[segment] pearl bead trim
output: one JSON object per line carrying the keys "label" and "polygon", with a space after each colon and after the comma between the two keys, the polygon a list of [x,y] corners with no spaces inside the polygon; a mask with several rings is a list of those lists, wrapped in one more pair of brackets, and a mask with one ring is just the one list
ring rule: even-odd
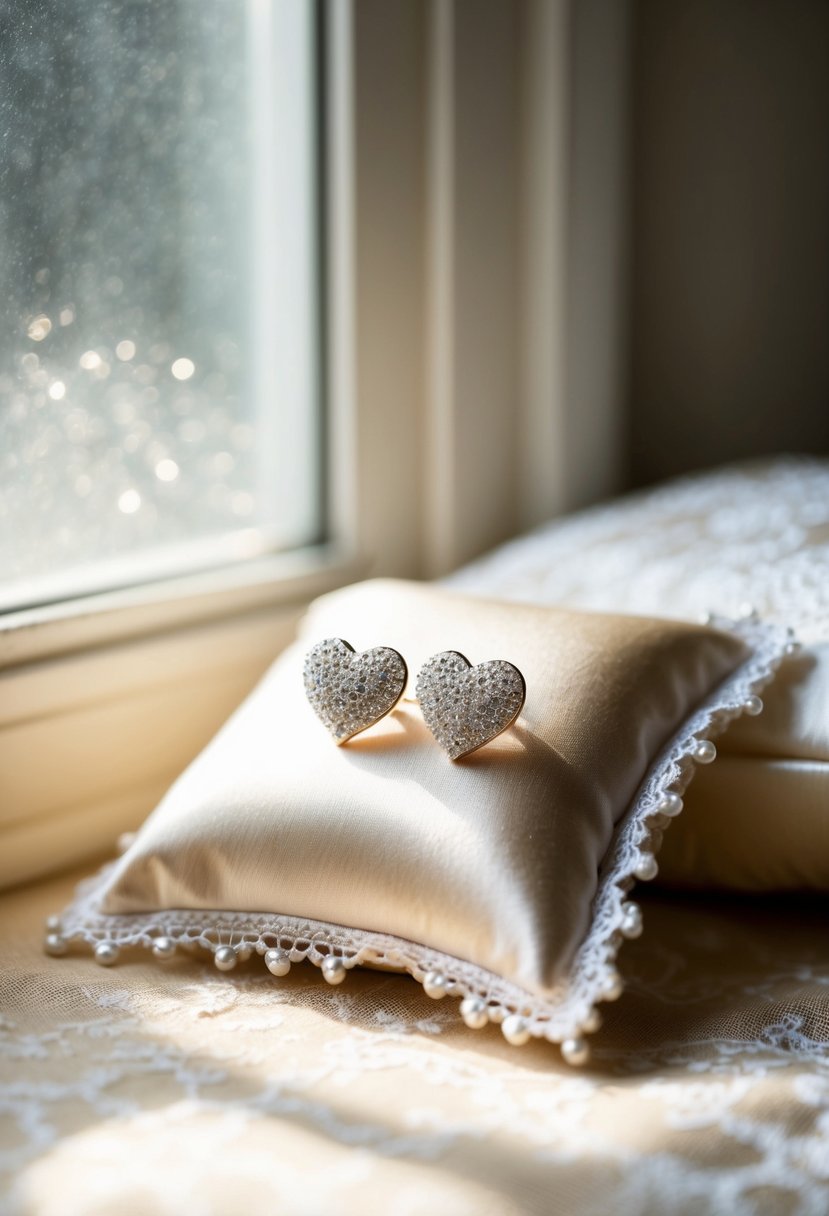
{"label": "pearl bead trim", "polygon": [[207,949],[219,971],[230,971],[256,952],[274,977],[286,976],[294,963],[307,960],[319,967],[327,984],[341,985],[351,968],[368,962],[411,974],[431,999],[460,998],[459,1015],[471,1030],[498,1024],[506,1041],[517,1047],[539,1037],[561,1045],[562,1058],[570,1065],[585,1065],[590,1055],[584,1035],[596,1032],[602,1022],[597,1003],[619,999],[624,985],[614,963],[621,942],[642,934],[641,910],[626,897],[636,880],[650,881],[657,873],[656,857],[662,829],[682,811],[682,795],[698,765],[712,762],[717,751],[710,739],[741,713],[756,714],[763,708],[758,695],[793,645],[790,631],[761,622],[754,615],[736,623],[713,617],[712,624],[742,637],[752,653],[689,718],[657,758],[617,828],[601,868],[591,925],[567,976],[543,996],[532,993],[480,967],[403,939],[320,922],[266,913],[175,911],[130,915],[108,915],[99,910],[111,865],[78,887],[75,900],[61,916],[48,918],[45,951],[56,958],[66,954],[72,941],[88,944],[100,966],[116,964],[122,947],[147,947],[159,961],[171,959],[178,950]]}

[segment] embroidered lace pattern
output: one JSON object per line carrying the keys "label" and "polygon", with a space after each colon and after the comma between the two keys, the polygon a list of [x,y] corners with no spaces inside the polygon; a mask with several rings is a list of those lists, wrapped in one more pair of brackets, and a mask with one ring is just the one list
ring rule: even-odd
{"label": "embroidered lace pattern", "polygon": [[734,618],[750,605],[765,619],[791,626],[804,646],[829,642],[829,462],[787,458],[758,466],[737,466],[677,481],[557,520],[507,544],[446,580],[446,584],[466,592],[517,600],[696,620],[710,611]]}
{"label": "embroidered lace pattern", "polygon": [[98,1216],[105,1212],[173,1216],[184,1211],[214,1216],[335,1213],[462,1216],[607,1216],[609,1195],[618,1216],[663,1212],[681,1216],[824,1216],[829,1207],[829,981],[823,908],[811,902],[667,898],[650,889],[643,898],[647,932],[623,951],[626,999],[606,1008],[605,1023],[594,1037],[592,1065],[576,1074],[541,1042],[513,1051],[494,1027],[471,1035],[446,1002],[433,1002],[406,976],[359,970],[333,989],[302,967],[277,980],[262,967],[241,967],[229,978],[196,957],[155,965],[140,952],[116,971],[103,971],[84,953],[52,961],[40,953],[41,919],[69,893],[66,880],[5,895],[0,903],[5,938],[0,992],[0,1208],[6,1216]]}

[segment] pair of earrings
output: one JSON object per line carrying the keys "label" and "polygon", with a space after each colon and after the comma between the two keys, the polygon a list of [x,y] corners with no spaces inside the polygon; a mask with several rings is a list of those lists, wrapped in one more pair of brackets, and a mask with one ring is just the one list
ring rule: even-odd
{"label": "pair of earrings", "polygon": [[[415,691],[424,720],[435,739],[453,760],[469,755],[511,726],[521,712],[527,692],[524,678],[516,666],[504,660],[490,660],[474,666],[459,651],[445,651],[430,658],[419,671]],[[378,647],[359,653],[344,639],[330,638],[316,644],[306,655],[303,674],[305,691],[311,706],[338,744],[342,744],[373,725],[396,707],[406,688],[409,670],[402,655],[391,647]]]}

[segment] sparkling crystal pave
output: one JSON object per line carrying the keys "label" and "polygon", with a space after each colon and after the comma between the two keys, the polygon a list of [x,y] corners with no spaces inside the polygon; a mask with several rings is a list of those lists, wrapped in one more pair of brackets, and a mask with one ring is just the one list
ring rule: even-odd
{"label": "sparkling crystal pave", "polygon": [[459,652],[447,651],[432,657],[419,672],[416,690],[423,718],[437,741],[454,761],[483,746],[505,730],[515,721],[524,703],[526,689],[523,674],[512,664],[503,660],[490,660],[474,666]]}
{"label": "sparkling crystal pave", "polygon": [[306,655],[303,674],[305,691],[311,706],[339,745],[374,724],[394,707],[402,695],[408,678],[406,662],[396,650],[386,647],[377,647],[358,654],[348,642],[338,638],[329,638],[315,645]]}

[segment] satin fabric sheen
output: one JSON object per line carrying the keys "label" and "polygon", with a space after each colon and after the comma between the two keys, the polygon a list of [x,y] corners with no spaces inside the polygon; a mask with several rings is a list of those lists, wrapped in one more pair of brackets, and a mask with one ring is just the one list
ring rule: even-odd
{"label": "satin fabric sheen", "polygon": [[[115,870],[104,903],[105,912],[129,913],[170,907],[268,911],[393,934],[474,962],[534,991],[545,991],[564,973],[587,929],[599,865],[614,829],[658,751],[692,709],[746,656],[743,642],[695,624],[482,601],[421,584],[380,581],[360,584],[316,601],[305,620],[300,641],[278,660],[265,680],[164,799]],[[329,636],[344,637],[358,650],[386,644],[401,650],[409,665],[411,696],[420,664],[435,652],[459,648],[473,663],[503,657],[521,668],[527,683],[526,707],[513,728],[473,756],[453,764],[432,739],[412,703],[338,749],[305,701],[301,676],[304,652],[312,643]]]}
{"label": "satin fabric sheen", "polygon": [[711,769],[700,773],[688,791],[684,813],[667,834],[660,855],[660,882],[682,888],[717,888],[751,891],[799,889],[829,890],[829,645],[811,645],[783,664],[773,684],[763,693],[764,711],[758,718],[744,717],[736,720],[718,741],[719,759]]}

